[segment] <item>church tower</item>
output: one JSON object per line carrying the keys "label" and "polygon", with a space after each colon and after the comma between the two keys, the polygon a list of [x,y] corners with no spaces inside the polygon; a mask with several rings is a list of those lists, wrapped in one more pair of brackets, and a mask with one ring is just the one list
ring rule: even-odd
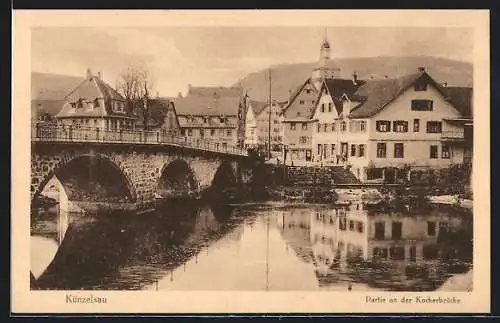
{"label": "church tower", "polygon": [[311,79],[316,88],[319,90],[323,79],[335,78],[337,73],[340,69],[336,66],[331,58],[331,47],[329,42],[326,36],[326,31],[325,36],[321,44],[320,52],[320,56],[318,62],[312,71],[312,75]]}

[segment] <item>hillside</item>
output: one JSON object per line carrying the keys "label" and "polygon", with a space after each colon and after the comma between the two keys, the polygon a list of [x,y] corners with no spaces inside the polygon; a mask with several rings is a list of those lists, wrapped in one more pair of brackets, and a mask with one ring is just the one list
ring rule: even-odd
{"label": "hillside", "polygon": [[[445,82],[450,86],[472,86],[473,72],[472,64],[464,62],[435,57],[423,56],[401,57],[385,57],[362,58],[354,58],[334,59],[341,70],[340,77],[345,78],[350,78],[355,70],[361,79],[368,79],[371,75],[375,78],[382,78],[386,75],[389,77],[395,77],[415,72],[419,66],[424,66],[431,76],[441,83]],[[286,101],[288,97],[290,89],[294,89],[302,83],[309,76],[316,62],[311,63],[283,64],[272,67],[272,98],[281,101]],[[252,99],[262,101],[267,99],[269,86],[268,79],[268,70],[266,69],[248,75],[234,84],[241,85],[248,93]]]}
{"label": "hillside", "polygon": [[31,72],[31,100],[63,100],[66,95],[80,83],[84,80],[82,77],[52,74],[36,72]]}

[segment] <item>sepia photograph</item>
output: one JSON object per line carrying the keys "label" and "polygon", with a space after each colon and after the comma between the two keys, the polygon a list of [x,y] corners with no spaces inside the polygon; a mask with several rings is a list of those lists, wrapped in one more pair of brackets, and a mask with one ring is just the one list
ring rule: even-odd
{"label": "sepia photograph", "polygon": [[[28,297],[51,298],[52,311],[126,312],[135,308],[148,312],[209,311],[211,302],[199,306],[197,299],[224,299],[227,303],[214,305],[213,311],[355,312],[378,305],[383,312],[430,307],[429,311],[489,310],[489,202],[489,103],[488,12],[470,12],[470,20],[449,13],[450,24],[426,12],[427,24],[409,23],[403,12],[392,13],[402,24],[356,24],[356,13],[349,19],[335,10],[317,13],[280,12],[292,22],[283,26],[264,12],[234,12],[227,17],[203,11],[185,15],[169,12],[108,15],[86,11],[17,14],[27,36],[17,44],[28,49],[14,53],[14,121],[21,125],[13,137],[13,158],[26,158],[26,162],[12,164],[23,174],[13,185],[22,209],[11,216],[26,218],[13,223],[13,248],[23,239],[15,280],[22,280],[23,297],[17,297],[22,310],[42,312]],[[281,292],[283,305],[254,305],[271,301],[272,292]],[[345,306],[332,305],[332,299],[344,298]],[[321,304],[308,306],[321,296]],[[375,12],[362,15],[376,19]]]}

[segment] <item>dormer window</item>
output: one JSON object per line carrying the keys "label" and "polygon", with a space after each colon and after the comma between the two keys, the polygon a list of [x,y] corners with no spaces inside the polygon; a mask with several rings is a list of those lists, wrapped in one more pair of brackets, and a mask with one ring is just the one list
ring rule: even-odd
{"label": "dormer window", "polygon": [[83,100],[80,98],[77,103],[77,107],[78,109],[82,109],[83,107]]}
{"label": "dormer window", "polygon": [[94,101],[94,108],[96,108],[100,107],[99,100],[96,98]]}
{"label": "dormer window", "polygon": [[227,120],[223,117],[219,117],[219,120],[221,124],[225,123],[226,121]]}

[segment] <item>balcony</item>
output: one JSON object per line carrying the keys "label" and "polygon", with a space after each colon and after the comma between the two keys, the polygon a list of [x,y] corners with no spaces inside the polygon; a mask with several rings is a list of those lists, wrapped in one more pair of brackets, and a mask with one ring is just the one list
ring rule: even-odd
{"label": "balcony", "polygon": [[462,130],[446,130],[442,132],[441,136],[441,140],[444,141],[458,141],[456,142],[464,141],[464,131]]}

